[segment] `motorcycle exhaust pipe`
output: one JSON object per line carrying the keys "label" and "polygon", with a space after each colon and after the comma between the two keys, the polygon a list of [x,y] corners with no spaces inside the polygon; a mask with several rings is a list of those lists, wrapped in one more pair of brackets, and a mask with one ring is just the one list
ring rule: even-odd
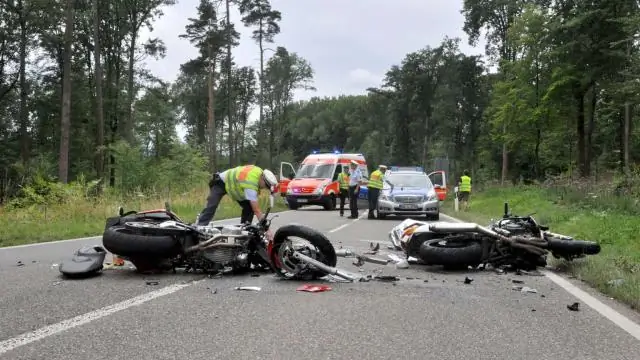
{"label": "motorcycle exhaust pipe", "polygon": [[[232,234],[217,234],[210,239],[190,247],[185,250],[186,253],[188,253],[212,247],[214,245],[221,245],[227,243],[215,244],[222,238],[236,238],[245,237],[245,234],[238,234],[240,235]],[[236,244],[227,244],[229,245],[236,246]]]}
{"label": "motorcycle exhaust pipe", "polygon": [[305,263],[310,264],[325,272],[330,275],[335,275],[344,279],[352,281],[356,280],[356,277],[348,273],[337,268],[331,267],[317,260],[307,256],[297,251],[292,254],[292,257]]}
{"label": "motorcycle exhaust pipe", "polygon": [[387,265],[389,261],[390,260],[371,257],[364,255],[358,254],[348,249],[339,249],[337,250],[336,251],[336,256],[343,257],[354,257],[360,260],[367,262],[383,265]]}
{"label": "motorcycle exhaust pipe", "polygon": [[485,227],[479,225],[475,223],[462,223],[444,222],[439,223],[429,224],[429,230],[433,232],[439,233],[456,232],[478,232],[499,239],[503,237],[501,235]]}

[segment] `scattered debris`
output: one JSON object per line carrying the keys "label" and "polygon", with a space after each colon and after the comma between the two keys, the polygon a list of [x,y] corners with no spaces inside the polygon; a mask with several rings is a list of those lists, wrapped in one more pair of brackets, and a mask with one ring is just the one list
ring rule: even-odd
{"label": "scattered debris", "polygon": [[409,264],[406,260],[402,260],[402,261],[396,263],[395,267],[397,268],[395,269],[407,269],[409,268]]}
{"label": "scattered debris", "polygon": [[532,312],[536,312],[536,309],[531,309]]}
{"label": "scattered debris", "polygon": [[506,274],[504,273],[506,272],[502,269],[498,268],[499,269],[495,269],[495,272],[500,275]]}
{"label": "scattered debris", "polygon": [[391,275],[377,275],[373,278],[376,280],[386,282],[390,282],[399,281],[400,279],[399,277]]}
{"label": "scattered debris", "polygon": [[217,294],[217,290],[218,292],[217,288],[212,290],[212,294]]}
{"label": "scattered debris", "polygon": [[59,266],[59,264],[55,263],[51,265],[51,269],[55,268]]}
{"label": "scattered debris", "polygon": [[468,277],[465,277],[464,282],[464,284],[471,284],[473,281],[473,279]]}
{"label": "scattered debris", "polygon": [[233,288],[236,290],[247,291],[261,291],[261,289],[260,287],[252,286],[244,286],[242,287],[237,287]]}
{"label": "scattered debris", "polygon": [[615,279],[607,282],[607,285],[612,286],[619,286],[623,284],[624,283],[624,279]]}
{"label": "scattered debris", "polygon": [[387,254],[388,258],[395,263],[398,263],[402,261],[403,259],[398,256],[399,255],[393,254]]}
{"label": "scattered debris", "polygon": [[424,280],[425,284],[426,283],[430,281],[427,279]]}
{"label": "scattered debris", "polygon": [[52,286],[56,286],[62,283],[60,282],[62,281],[55,281],[57,282],[53,282],[52,285]]}
{"label": "scattered debris", "polygon": [[380,243],[376,243],[370,242],[369,246],[370,250],[367,252],[365,252],[365,254],[374,255],[379,251],[380,247]]}
{"label": "scattered debris", "polygon": [[515,279],[511,281],[514,283],[518,284],[522,284],[525,282],[522,280],[517,280]]}
{"label": "scattered debris", "polygon": [[251,277],[259,277],[262,275],[255,273],[250,274]]}
{"label": "scattered debris", "polygon": [[17,261],[17,262],[16,266],[21,267],[19,266],[24,266],[25,264],[21,261]]}
{"label": "scattered debris", "polygon": [[574,303],[570,305],[567,305],[567,308],[571,311],[579,311],[579,303],[577,302]]}
{"label": "scattered debris", "polygon": [[395,247],[390,245],[388,245],[387,248],[389,250],[395,250]]}
{"label": "scattered debris", "polygon": [[329,286],[325,285],[323,285],[306,284],[297,288],[296,291],[309,292],[321,292],[330,291],[333,289]]}
{"label": "scattered debris", "polygon": [[536,293],[539,292],[535,289],[525,286],[524,287],[520,286],[514,286],[512,289],[512,290],[519,291],[523,293]]}
{"label": "scattered debris", "polygon": [[157,280],[148,280],[144,283],[146,283],[146,285],[151,285],[151,286],[155,285],[159,285],[159,281]]}
{"label": "scattered debris", "polygon": [[411,264],[421,264],[422,262],[418,259],[414,257],[408,257],[407,262]]}

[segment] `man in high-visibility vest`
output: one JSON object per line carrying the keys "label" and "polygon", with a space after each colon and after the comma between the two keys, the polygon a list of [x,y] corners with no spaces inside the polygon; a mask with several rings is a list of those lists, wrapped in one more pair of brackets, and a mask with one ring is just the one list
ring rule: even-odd
{"label": "man in high-visibility vest", "polygon": [[383,182],[388,183],[393,190],[393,185],[389,181],[385,179],[385,174],[387,169],[387,165],[379,165],[379,168],[371,173],[369,177],[368,184],[368,205],[369,203],[368,219],[374,219],[378,217],[373,214],[377,209],[379,197],[381,192],[383,188]]}
{"label": "man in high-visibility vest", "polygon": [[461,203],[463,210],[468,210],[468,205],[471,189],[471,178],[469,177],[469,173],[468,169],[463,171],[463,176],[461,176],[458,185],[458,199]]}
{"label": "man in high-visibility vest", "polygon": [[344,214],[344,209],[345,201],[348,197],[349,191],[349,176],[348,169],[345,165],[342,170],[343,170],[338,176],[339,187],[340,209],[340,216],[342,217]]}
{"label": "man in high-visibility vest", "polygon": [[219,173],[215,173],[209,183],[210,193],[207,199],[207,204],[200,214],[196,225],[203,226],[208,225],[214,216],[221,199],[227,194],[242,207],[241,223],[251,223],[254,215],[260,220],[264,217],[259,206],[259,193],[260,189],[269,189],[272,196],[276,190],[274,186],[278,183],[276,176],[269,169],[263,169],[254,165],[245,165],[236,167]]}

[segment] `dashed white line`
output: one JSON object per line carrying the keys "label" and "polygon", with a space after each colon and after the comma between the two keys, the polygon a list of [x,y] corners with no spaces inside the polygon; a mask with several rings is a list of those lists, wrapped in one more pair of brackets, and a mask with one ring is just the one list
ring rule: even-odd
{"label": "dashed white line", "polygon": [[333,233],[343,229],[354,223],[358,221],[368,214],[368,210],[364,212],[364,214],[353,220],[347,223],[340,226],[329,231],[327,232],[329,233]]}
{"label": "dashed white line", "polygon": [[65,320],[36,330],[31,332],[24,333],[18,336],[0,342],[0,355],[19,347],[85,324],[120,311],[139,305],[157,298],[171,294],[204,280],[197,281],[183,284],[174,284],[118,303]]}

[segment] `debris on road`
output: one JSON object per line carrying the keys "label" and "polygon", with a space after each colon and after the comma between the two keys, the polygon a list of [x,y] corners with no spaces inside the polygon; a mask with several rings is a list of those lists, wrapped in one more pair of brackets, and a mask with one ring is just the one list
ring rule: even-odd
{"label": "debris on road", "polygon": [[579,305],[581,305],[577,302],[574,303],[570,305],[567,305],[567,308],[571,311],[579,311]]}
{"label": "debris on road", "polygon": [[523,280],[519,280],[513,279],[512,282],[518,284],[523,284],[524,282]]}
{"label": "debris on road", "polygon": [[147,280],[146,282],[145,280],[145,284],[151,286],[159,285],[159,281],[157,280]]}
{"label": "debris on road", "polygon": [[261,291],[261,287],[253,286],[244,286],[240,287],[236,287],[234,288],[235,290],[246,291]]}
{"label": "debris on road", "polygon": [[319,292],[331,291],[333,289],[329,286],[325,285],[306,284],[297,288],[296,291],[306,292],[310,292],[314,293]]}
{"label": "debris on road", "polygon": [[519,291],[523,293],[536,293],[538,292],[536,289],[525,286],[514,286],[512,289],[512,290]]}
{"label": "debris on road", "polygon": [[395,264],[396,269],[408,269],[409,267],[409,263],[405,260],[403,260]]}
{"label": "debris on road", "polygon": [[24,266],[25,264],[21,261],[17,261],[17,262],[16,266],[21,267],[19,266]]}
{"label": "debris on road", "polygon": [[369,246],[370,250],[367,252],[365,252],[365,254],[374,255],[379,251],[380,247],[380,243],[376,243],[370,242]]}
{"label": "debris on road", "polygon": [[473,279],[468,277],[465,277],[464,282],[464,284],[471,284],[473,281]]}
{"label": "debris on road", "polygon": [[376,280],[384,282],[390,282],[399,281],[400,279],[399,277],[391,275],[377,275],[373,278]]}

